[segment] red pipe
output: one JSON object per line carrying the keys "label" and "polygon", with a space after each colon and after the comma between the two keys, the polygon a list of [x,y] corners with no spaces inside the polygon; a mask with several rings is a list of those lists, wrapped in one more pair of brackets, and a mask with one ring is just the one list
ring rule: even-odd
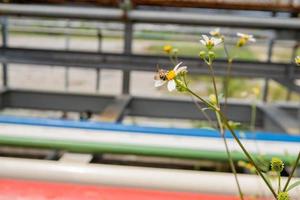
{"label": "red pipe", "polygon": [[190,193],[166,191],[150,190],[143,189],[114,187],[102,186],[94,186],[60,183],[47,182],[18,180],[4,179],[0,179],[0,199],[37,200],[103,200],[172,200],[203,200],[201,199],[210,200],[238,200],[237,196],[220,195],[208,194]]}

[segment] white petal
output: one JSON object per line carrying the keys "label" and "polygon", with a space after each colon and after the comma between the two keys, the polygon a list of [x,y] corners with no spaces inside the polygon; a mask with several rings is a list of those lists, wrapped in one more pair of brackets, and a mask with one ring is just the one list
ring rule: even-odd
{"label": "white petal", "polygon": [[165,84],[166,82],[167,81],[159,80],[155,80],[154,85],[156,86],[154,87],[159,87]]}
{"label": "white petal", "polygon": [[176,89],[176,84],[174,80],[170,80],[168,83],[167,87],[170,92]]}
{"label": "white petal", "polygon": [[205,44],[209,41],[209,37],[206,35],[202,35],[203,40],[204,38]]}
{"label": "white petal", "polygon": [[200,40],[200,42],[204,45],[206,45],[206,42],[204,40]]}
{"label": "white petal", "polygon": [[175,71],[175,73],[178,68],[182,63],[182,62],[178,63],[173,69]]}
{"label": "white petal", "polygon": [[213,36],[219,34],[220,32],[220,28],[217,28],[209,32],[211,36],[212,35]]}
{"label": "white petal", "polygon": [[175,71],[176,75],[184,71],[187,71],[187,66],[183,66],[179,68]]}
{"label": "white petal", "polygon": [[218,38],[214,38],[214,45],[216,46],[222,42],[222,39]]}
{"label": "white petal", "polygon": [[254,42],[256,42],[256,39],[254,37],[250,37],[249,40],[249,41]]}
{"label": "white petal", "polygon": [[246,36],[242,33],[239,33],[238,31],[237,36],[242,37]]}

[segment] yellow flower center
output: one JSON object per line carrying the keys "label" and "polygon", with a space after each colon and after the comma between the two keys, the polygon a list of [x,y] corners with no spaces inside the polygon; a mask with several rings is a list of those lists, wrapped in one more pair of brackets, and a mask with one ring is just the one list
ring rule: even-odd
{"label": "yellow flower center", "polygon": [[247,41],[249,40],[250,36],[248,35],[244,35],[242,38]]}
{"label": "yellow flower center", "polygon": [[207,45],[210,46],[214,46],[214,42],[210,39],[207,41]]}
{"label": "yellow flower center", "polygon": [[237,43],[237,46],[240,47],[244,46],[247,42],[248,39],[246,39],[243,37],[239,39]]}
{"label": "yellow flower center", "polygon": [[168,80],[173,80],[176,76],[176,74],[174,70],[172,70],[168,72],[166,76]]}

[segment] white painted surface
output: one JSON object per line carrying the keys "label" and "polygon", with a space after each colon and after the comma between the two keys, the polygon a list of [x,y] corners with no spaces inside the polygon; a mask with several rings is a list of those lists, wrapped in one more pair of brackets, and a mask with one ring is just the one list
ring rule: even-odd
{"label": "white painted surface", "polygon": [[[108,143],[133,145],[157,147],[164,147],[177,148],[201,150],[221,151],[225,150],[224,144],[221,138],[202,137],[170,135],[154,134],[137,133],[121,131],[120,132],[103,130],[93,130],[70,128],[35,126],[8,124],[0,124],[0,135],[5,136],[11,136],[24,138],[35,138],[53,140],[62,140],[71,141]],[[249,140],[243,139],[241,140],[249,152],[255,153],[266,154],[297,155],[300,150],[300,144],[295,142],[266,141],[258,140]],[[241,151],[241,150],[237,143],[232,139],[228,139],[228,144],[231,151]]]}

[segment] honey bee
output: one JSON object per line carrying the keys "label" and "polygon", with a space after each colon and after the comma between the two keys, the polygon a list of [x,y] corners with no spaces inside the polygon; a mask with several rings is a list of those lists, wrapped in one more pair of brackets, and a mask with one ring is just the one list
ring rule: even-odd
{"label": "honey bee", "polygon": [[160,69],[157,65],[157,72],[154,77],[155,80],[161,80],[166,81],[167,80],[167,76],[168,72],[167,70]]}

